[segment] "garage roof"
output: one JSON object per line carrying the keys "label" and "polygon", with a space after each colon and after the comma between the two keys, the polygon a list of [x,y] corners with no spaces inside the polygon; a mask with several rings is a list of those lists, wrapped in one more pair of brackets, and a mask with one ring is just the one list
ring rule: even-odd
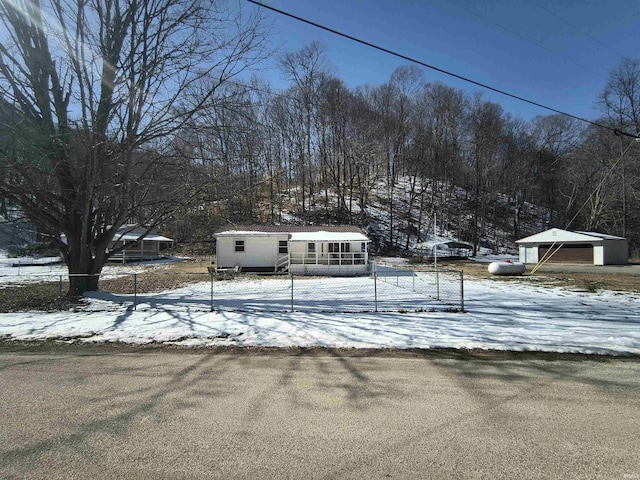
{"label": "garage roof", "polygon": [[539,233],[516,241],[517,244],[538,243],[551,243],[555,242],[570,243],[589,243],[591,244],[600,242],[603,240],[625,240],[624,238],[595,232],[571,231],[555,228],[550,229]]}

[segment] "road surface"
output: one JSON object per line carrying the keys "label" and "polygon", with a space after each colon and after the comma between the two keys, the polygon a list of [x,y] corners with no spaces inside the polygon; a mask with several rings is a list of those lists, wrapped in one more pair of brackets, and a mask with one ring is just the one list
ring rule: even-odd
{"label": "road surface", "polygon": [[291,350],[185,351],[162,348],[32,347],[5,341],[0,347],[0,479],[105,479],[244,478],[248,479],[423,478],[640,479],[640,360],[539,355],[489,354],[475,352],[397,353],[367,354],[354,350]]}

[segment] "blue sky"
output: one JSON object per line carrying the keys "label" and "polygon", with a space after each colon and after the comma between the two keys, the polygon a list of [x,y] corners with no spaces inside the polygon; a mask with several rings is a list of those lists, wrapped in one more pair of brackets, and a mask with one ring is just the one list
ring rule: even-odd
{"label": "blue sky", "polygon": [[[368,0],[319,0],[310,1],[288,0],[262,0],[266,4],[474,80],[571,114],[592,119],[598,116],[595,103],[607,80],[609,71],[621,62],[622,56],[640,58],[640,0],[510,0]],[[377,85],[386,82],[397,67],[408,62],[276,13],[263,10],[263,14],[272,26],[272,42],[282,45],[282,51],[294,51],[314,40],[320,40],[326,47],[326,55],[336,74],[351,88],[364,84]],[[423,67],[425,82],[438,81],[469,92],[482,92],[485,99],[501,104],[505,111],[528,120],[537,115],[546,115],[552,112],[502,96]],[[281,74],[275,69],[262,71],[277,88],[286,86]]]}

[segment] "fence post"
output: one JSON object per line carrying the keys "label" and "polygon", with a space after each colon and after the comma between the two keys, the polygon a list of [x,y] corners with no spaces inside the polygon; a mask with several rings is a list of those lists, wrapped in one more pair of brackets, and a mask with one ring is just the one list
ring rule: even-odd
{"label": "fence post", "polygon": [[412,285],[412,291],[415,292],[415,284],[416,268],[417,267],[413,266],[412,277],[413,282]]}
{"label": "fence post", "polygon": [[213,295],[214,285],[213,287],[214,279],[214,274],[212,269],[209,269],[210,277],[210,311],[213,312],[214,310]]}
{"label": "fence post", "polygon": [[291,286],[291,313],[293,313],[294,309],[294,277],[293,272],[290,268]]}
{"label": "fence post", "polygon": [[137,273],[134,273],[134,310],[137,310]]}
{"label": "fence post", "polygon": [[460,285],[461,305],[461,312],[464,312],[464,281],[463,272],[461,269],[460,274]]}
{"label": "fence post", "polygon": [[59,277],[59,296],[60,300],[62,298],[62,294],[63,286],[62,287],[63,279],[62,281],[63,276],[61,274]]}
{"label": "fence post", "polygon": [[437,296],[436,298],[439,302],[440,298],[440,294],[439,275],[439,271],[437,267],[436,267],[435,271],[436,279],[436,290]]}
{"label": "fence post", "polygon": [[374,276],[374,304],[376,314],[378,312],[377,291],[377,263],[374,263],[374,270],[373,268]]}

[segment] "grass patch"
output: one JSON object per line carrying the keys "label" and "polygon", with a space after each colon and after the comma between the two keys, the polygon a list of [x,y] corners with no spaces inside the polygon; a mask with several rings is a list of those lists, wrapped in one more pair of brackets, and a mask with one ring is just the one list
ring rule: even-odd
{"label": "grass patch", "polygon": [[439,263],[440,268],[463,270],[465,277],[485,279],[493,281],[553,287],[562,287],[574,289],[591,293],[595,293],[599,290],[609,290],[621,292],[631,292],[640,293],[640,276],[622,273],[596,272],[587,272],[551,271],[547,270],[540,271],[533,275],[529,273],[519,276],[501,276],[493,275],[488,272],[488,264],[484,263],[468,261],[444,261]]}
{"label": "grass patch", "polygon": [[35,310],[42,311],[68,310],[83,303],[81,298],[60,297],[59,292],[60,287],[58,282],[43,282],[41,283],[16,286],[11,286],[0,289],[0,313],[4,313]]}
{"label": "grass patch", "polygon": [[151,293],[155,293],[163,291],[176,289],[191,284],[205,282],[211,280],[205,268],[205,273],[185,273],[168,271],[144,273],[136,276],[129,275],[111,279],[100,280],[99,285],[99,290],[115,294],[134,294],[134,287],[138,294]]}
{"label": "grass patch", "polygon": [[581,278],[577,283],[579,288],[583,289],[587,292],[592,293],[596,293],[599,289],[603,289],[607,287],[606,283],[602,282],[594,281],[587,279]]}

